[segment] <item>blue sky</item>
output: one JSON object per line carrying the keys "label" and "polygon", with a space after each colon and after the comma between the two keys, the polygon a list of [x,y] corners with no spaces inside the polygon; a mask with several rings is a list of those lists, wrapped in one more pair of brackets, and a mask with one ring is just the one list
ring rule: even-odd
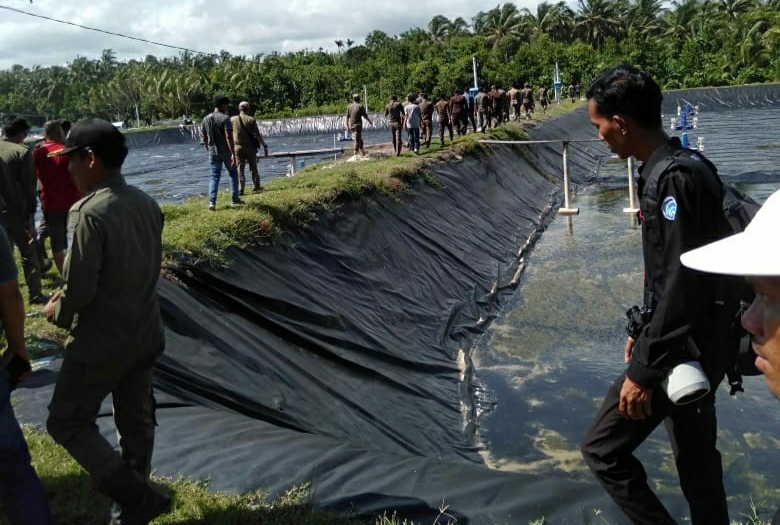
{"label": "blue sky", "polygon": [[[385,2],[346,0],[91,0],[84,1],[60,0],[0,0],[0,7],[7,7],[83,25],[210,53],[225,50],[235,55],[295,51],[307,48],[336,51],[334,41],[351,39],[359,45],[370,31],[379,29],[392,36],[415,26],[425,28],[432,17],[441,14],[449,18],[463,17],[469,24],[476,12],[488,10],[499,5],[478,0],[427,0],[423,2],[396,0]],[[35,66],[64,65],[77,56],[96,58],[107,48],[114,50],[120,62],[150,54],[160,57],[179,54],[175,50],[91,31],[7,10],[0,8],[0,69],[7,69],[16,63],[28,68]],[[536,0],[515,2],[519,8],[527,7],[535,10]]]}

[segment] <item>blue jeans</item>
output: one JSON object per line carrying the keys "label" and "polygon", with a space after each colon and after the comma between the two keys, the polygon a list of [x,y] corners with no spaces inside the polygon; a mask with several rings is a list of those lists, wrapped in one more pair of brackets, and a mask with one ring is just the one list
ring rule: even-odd
{"label": "blue jeans", "polygon": [[0,502],[3,512],[11,525],[34,524],[50,525],[54,523],[41,483],[30,463],[30,457],[27,445],[10,403],[10,392],[7,373],[0,366]]}
{"label": "blue jeans", "polygon": [[409,139],[409,149],[413,151],[418,151],[420,146],[420,128],[407,128]]}
{"label": "blue jeans", "polygon": [[237,169],[235,165],[231,166],[227,165],[220,156],[210,156],[211,177],[209,187],[209,204],[216,205],[219,184],[223,165],[226,167],[230,179],[232,198],[233,203],[239,202],[239,190]]}

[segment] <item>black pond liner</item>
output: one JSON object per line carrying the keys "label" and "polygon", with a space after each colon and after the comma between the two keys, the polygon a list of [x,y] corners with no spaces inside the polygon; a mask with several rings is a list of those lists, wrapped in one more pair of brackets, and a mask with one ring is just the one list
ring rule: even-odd
{"label": "black pond liner", "polygon": [[[524,257],[560,205],[560,146],[524,148],[498,145],[490,153],[433,167],[434,185],[423,181],[395,199],[378,194],[342,204],[336,212],[318,213],[316,222],[298,232],[282,236],[272,245],[229,250],[230,269],[191,267],[175,269],[159,286],[168,344],[156,371],[158,429],[153,466],[158,475],[209,478],[211,489],[240,492],[262,488],[274,495],[310,481],[314,504],[352,516],[368,516],[386,510],[429,524],[443,503],[459,523],[523,523],[544,516],[548,523],[592,523],[594,510],[611,506],[595,481],[490,470],[479,455],[478,413],[493,401],[475,379],[470,355],[476,341],[513,294]],[[14,395],[21,420],[42,425],[59,362],[55,359]],[[593,138],[593,131],[582,109],[535,128],[533,138]],[[744,105],[777,104],[780,88],[762,87],[710,91],[707,100]],[[605,155],[599,143],[572,145],[571,174],[576,184],[592,184],[593,163]],[[98,421],[108,435],[111,431],[109,402]]]}

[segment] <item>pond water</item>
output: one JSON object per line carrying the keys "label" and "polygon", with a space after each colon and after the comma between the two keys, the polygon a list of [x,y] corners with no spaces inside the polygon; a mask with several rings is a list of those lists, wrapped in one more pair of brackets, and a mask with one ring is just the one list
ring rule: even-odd
{"label": "pond water", "polygon": [[[641,300],[643,271],[640,232],[634,219],[621,210],[629,205],[625,181],[616,187],[614,174],[625,171],[625,163],[609,161],[600,164],[606,182],[582,188],[571,203],[581,211],[577,217],[556,217],[526,261],[528,265],[516,295],[481,340],[474,355],[479,378],[488,397],[488,408],[480,421],[486,461],[495,468],[594,480],[581,459],[578,446],[611,382],[626,368],[623,362],[625,310]],[[745,393],[731,398],[725,386],[718,392],[719,447],[723,455],[726,489],[733,519],[749,509],[749,498],[775,509],[780,503],[780,403],[767,391],[762,377],[745,378]],[[715,162],[724,178],[738,185],[761,202],[780,186],[780,108],[725,111],[699,117],[699,129],[689,134],[705,136],[705,154]],[[665,430],[661,426],[638,451],[655,489],[673,496],[680,493],[675,469]],[[610,516],[610,523],[620,522],[621,516]],[[605,159],[610,155],[604,146]]]}

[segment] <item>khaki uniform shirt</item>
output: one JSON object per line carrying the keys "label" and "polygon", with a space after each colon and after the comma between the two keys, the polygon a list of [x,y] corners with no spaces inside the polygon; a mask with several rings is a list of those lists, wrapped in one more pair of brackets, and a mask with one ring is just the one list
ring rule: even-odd
{"label": "khaki uniform shirt", "polygon": [[418,104],[420,109],[422,121],[427,122],[431,122],[433,117],[434,108],[434,104],[426,99],[424,99]]}
{"label": "khaki uniform shirt", "polygon": [[25,146],[0,139],[0,212],[2,220],[7,220],[26,225],[35,213],[37,179],[35,175],[33,152]]}
{"label": "khaki uniform shirt", "polygon": [[253,132],[257,129],[257,124],[255,118],[246,114],[242,114],[231,117],[231,123],[233,130],[233,138],[236,149],[240,148],[257,151],[259,144],[255,141]]}
{"label": "khaki uniform shirt", "polygon": [[401,124],[403,119],[404,111],[404,106],[400,103],[396,101],[392,101],[387,104],[385,110],[385,114],[388,119],[388,122],[392,124]]}
{"label": "khaki uniform shirt", "polygon": [[157,286],[161,265],[161,239],[164,218],[157,203],[141,190],[126,184],[122,175],[104,183],[71,207],[68,219],[69,250],[66,256],[63,275],[65,283],[62,294],[56,305],[54,320],[55,325],[71,330],[65,348],[65,358],[96,366],[132,356],[153,358],[160,354],[164,346],[163,326],[158,301]]}
{"label": "khaki uniform shirt", "polygon": [[365,115],[367,118],[367,113],[362,105],[356,102],[354,102],[348,105],[347,112],[347,116],[350,127],[357,126],[362,127],[362,119]]}

